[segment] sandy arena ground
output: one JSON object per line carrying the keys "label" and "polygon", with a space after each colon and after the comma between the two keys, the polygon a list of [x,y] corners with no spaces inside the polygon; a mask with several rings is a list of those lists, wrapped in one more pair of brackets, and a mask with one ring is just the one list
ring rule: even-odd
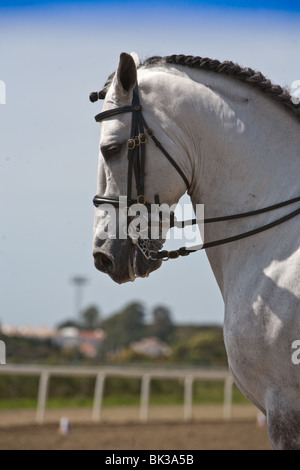
{"label": "sandy arena ground", "polygon": [[[87,409],[47,410],[44,424],[35,424],[35,410],[0,411],[0,450],[31,450],[83,450],[230,450],[270,450],[270,446],[266,427],[257,425],[257,411],[253,406],[247,405],[233,407],[232,421],[226,422],[222,420],[222,406],[195,406],[193,410],[193,421],[189,423],[182,422],[182,407],[177,406],[159,407],[150,407],[149,423],[138,423],[138,407],[107,408],[103,410],[100,423],[91,423],[91,410]],[[60,435],[59,430],[59,421],[62,416],[66,416],[69,420],[71,427],[70,435]]]}

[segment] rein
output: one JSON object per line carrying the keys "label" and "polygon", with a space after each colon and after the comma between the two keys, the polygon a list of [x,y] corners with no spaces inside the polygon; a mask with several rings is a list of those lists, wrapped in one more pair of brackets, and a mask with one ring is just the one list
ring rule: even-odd
{"label": "rein", "polygon": [[[131,204],[137,203],[146,206],[149,212],[151,205],[146,200],[144,192],[145,160],[145,146],[149,136],[180,175],[185,183],[188,190],[190,186],[187,178],[184,173],[175,161],[169,154],[155,136],[153,130],[149,128],[141,112],[142,108],[139,101],[138,85],[136,84],[133,93],[132,105],[110,109],[95,115],[95,119],[98,123],[107,118],[117,115],[130,112],[132,113],[131,135],[127,142],[128,156],[127,191],[127,211],[129,210]],[[169,259],[175,259],[181,256],[186,256],[191,253],[205,249],[222,245],[243,239],[270,229],[285,222],[300,214],[300,207],[298,209],[270,223],[249,231],[229,237],[205,243],[200,246],[196,246],[188,248],[182,247],[176,250],[169,251],[165,250],[158,251],[151,248],[151,240],[137,239],[131,239],[133,244],[137,246],[147,260],[155,261],[161,259],[165,261]],[[248,212],[200,220],[194,219],[187,221],[178,221],[171,217],[170,228],[174,227],[183,228],[187,225],[194,225],[201,222],[205,224],[233,220],[257,215],[275,210],[300,201],[300,196],[292,199],[266,207]],[[102,204],[108,203],[119,209],[119,199],[112,197],[104,197],[96,195],[93,200],[93,204],[97,207]],[[100,99],[104,98],[102,92],[92,92],[90,95],[90,101],[94,102]],[[132,199],[132,177],[134,173],[135,178],[137,195],[137,199]],[[159,205],[159,196],[155,194],[155,203]],[[127,212],[127,216],[128,220],[130,217]]]}

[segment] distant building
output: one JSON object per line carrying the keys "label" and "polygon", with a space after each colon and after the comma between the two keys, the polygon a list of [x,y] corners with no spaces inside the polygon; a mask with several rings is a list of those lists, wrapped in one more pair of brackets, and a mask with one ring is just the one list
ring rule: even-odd
{"label": "distant building", "polygon": [[79,328],[70,326],[57,329],[41,326],[43,327],[19,326],[19,327],[8,325],[2,325],[1,330],[2,334],[12,337],[24,337],[34,339],[51,339],[53,344],[65,350],[70,349],[77,349],[86,356],[91,358],[96,356],[100,346],[101,342],[105,339],[106,335],[104,331],[100,329],[92,330],[80,330]]}
{"label": "distant building", "polygon": [[44,326],[35,327],[26,325],[24,326],[2,325],[1,330],[2,334],[13,337],[41,338],[42,339],[51,338],[55,336],[58,330]]}
{"label": "distant building", "polygon": [[78,341],[79,333],[79,329],[75,327],[64,327],[57,330],[56,334],[52,339],[53,344],[63,349],[72,349],[78,347],[79,343]]}
{"label": "distant building", "polygon": [[105,339],[106,335],[104,331],[100,329],[92,330],[81,330],[75,327],[64,327],[57,330],[57,334],[53,337],[52,342],[63,349],[79,349],[81,353],[89,357],[95,357],[99,349],[101,342]]}
{"label": "distant building", "polygon": [[135,342],[130,344],[130,348],[137,353],[141,354],[145,356],[154,358],[161,357],[165,357],[171,354],[171,349],[168,344],[162,341],[156,337],[147,337]]}

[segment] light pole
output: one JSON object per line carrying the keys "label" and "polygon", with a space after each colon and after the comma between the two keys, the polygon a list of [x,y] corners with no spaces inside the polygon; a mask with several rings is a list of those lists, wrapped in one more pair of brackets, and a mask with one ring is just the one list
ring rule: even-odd
{"label": "light pole", "polygon": [[82,287],[86,284],[88,280],[86,277],[82,276],[74,276],[71,280],[75,287],[75,309],[78,321],[79,320],[80,320],[81,309],[82,297]]}

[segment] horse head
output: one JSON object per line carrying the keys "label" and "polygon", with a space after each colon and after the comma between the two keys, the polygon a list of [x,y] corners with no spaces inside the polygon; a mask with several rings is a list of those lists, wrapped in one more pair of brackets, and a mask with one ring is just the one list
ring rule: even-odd
{"label": "horse head", "polygon": [[[119,283],[135,280],[136,277],[145,277],[161,266],[161,260],[154,256],[144,256],[145,252],[138,241],[142,234],[130,236],[128,230],[128,212],[124,219],[124,213],[131,208],[127,206],[137,205],[140,210],[134,212],[135,218],[147,209],[143,219],[148,219],[149,207],[162,202],[170,206],[178,202],[188,185],[188,180],[177,162],[182,158],[182,150],[176,142],[176,132],[173,128],[171,119],[164,112],[164,96],[157,96],[155,89],[155,81],[160,79],[159,74],[152,74],[140,67],[140,61],[136,54],[122,53],[114,76],[102,91],[98,93],[98,97],[105,97],[102,111],[95,119],[101,122],[101,131],[98,174],[97,205],[95,213],[93,255],[96,268],[101,271],[110,275],[113,280]],[[159,236],[151,239],[146,226],[147,237],[147,253],[153,253],[162,246],[164,239]],[[126,201],[122,208],[119,197]],[[157,137],[163,139],[163,147]],[[163,158],[162,151],[168,157]],[[141,224],[136,224],[138,231]]]}

